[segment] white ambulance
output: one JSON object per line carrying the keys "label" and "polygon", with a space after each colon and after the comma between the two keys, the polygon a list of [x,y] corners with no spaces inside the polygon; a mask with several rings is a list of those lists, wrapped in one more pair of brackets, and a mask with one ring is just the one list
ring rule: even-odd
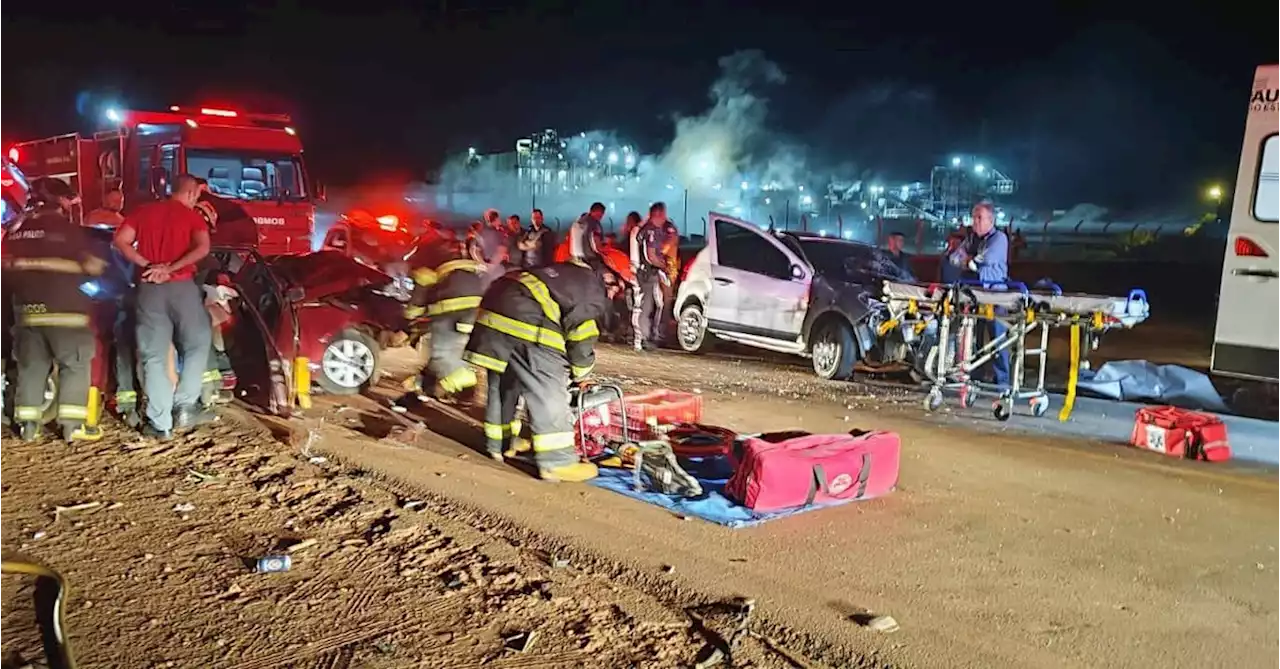
{"label": "white ambulance", "polygon": [[1239,170],[1234,191],[1214,339],[1211,368],[1215,374],[1275,382],[1280,376],[1280,225],[1280,142],[1278,138],[1280,95],[1277,64],[1257,68],[1251,95]]}

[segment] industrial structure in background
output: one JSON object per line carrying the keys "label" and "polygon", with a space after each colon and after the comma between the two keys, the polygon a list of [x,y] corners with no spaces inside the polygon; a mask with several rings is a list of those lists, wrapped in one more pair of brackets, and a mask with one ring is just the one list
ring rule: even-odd
{"label": "industrial structure in background", "polygon": [[619,230],[627,211],[645,211],[653,201],[663,201],[684,235],[697,238],[705,232],[704,212],[716,211],[780,230],[804,230],[877,245],[893,232],[906,234],[909,248],[920,254],[940,251],[950,230],[968,225],[972,204],[986,200],[996,205],[997,225],[1016,235],[1019,245],[1038,257],[1113,257],[1159,241],[1198,235],[1221,236],[1223,225],[1203,225],[1216,219],[1224,190],[1214,186],[1203,208],[1119,216],[1102,206],[1084,203],[1051,211],[1033,211],[1019,205],[1017,180],[987,157],[965,154],[948,156],[929,170],[927,180],[893,182],[814,174],[796,183],[759,182],[744,173],[732,180],[694,177],[682,184],[672,173],[700,174],[699,166],[671,166],[669,157],[644,155],[635,144],[593,133],[562,134],[551,128],[517,140],[511,152],[485,152],[472,147],[444,170],[438,184],[422,189],[411,198],[440,219],[473,219],[490,206],[523,216],[536,207],[543,210],[552,226],[563,226],[576,219],[593,200],[607,204],[606,230]]}

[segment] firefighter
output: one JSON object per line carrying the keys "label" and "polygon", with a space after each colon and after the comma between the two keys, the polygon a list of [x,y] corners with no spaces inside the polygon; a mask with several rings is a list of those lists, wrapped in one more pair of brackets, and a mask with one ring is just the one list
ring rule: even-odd
{"label": "firefighter", "polygon": [[594,269],[579,260],[505,274],[485,294],[463,359],[487,370],[488,391],[484,423],[486,449],[491,458],[501,462],[504,452],[513,446],[521,426],[516,418],[519,399],[524,398],[531,428],[533,456],[541,479],[556,481],[583,481],[596,476],[595,464],[578,461],[570,417],[569,384],[587,385],[594,362],[594,343],[599,335],[597,322],[621,288],[611,273]]}
{"label": "firefighter", "polygon": [[426,258],[411,272],[414,282],[413,294],[405,310],[406,320],[412,324],[425,317],[430,339],[430,350],[426,367],[420,376],[419,389],[433,389],[436,396],[457,395],[474,389],[477,379],[474,370],[463,361],[462,357],[484,289],[487,267],[483,261],[458,252],[443,243],[417,250],[415,256],[421,254]]}
{"label": "firefighter", "polygon": [[42,407],[47,381],[56,361],[58,387],[56,416],[62,437],[68,441],[95,440],[102,436],[96,425],[96,407],[91,404],[91,367],[97,344],[91,324],[92,303],[82,286],[105,270],[105,260],[91,254],[89,240],[82,230],[70,222],[66,214],[77,199],[69,185],[58,179],[42,178],[32,184],[32,211],[19,228],[6,234],[4,266],[9,273],[17,316],[14,331],[18,376],[16,385],[14,418],[23,441],[38,439],[42,425]]}
{"label": "firefighter", "polygon": [[660,344],[663,328],[663,310],[668,279],[668,259],[665,253],[669,235],[665,204],[656,201],[650,208],[648,221],[634,229],[631,245],[631,266],[635,277],[632,287],[634,294],[631,316],[633,343],[635,350],[648,350]]}

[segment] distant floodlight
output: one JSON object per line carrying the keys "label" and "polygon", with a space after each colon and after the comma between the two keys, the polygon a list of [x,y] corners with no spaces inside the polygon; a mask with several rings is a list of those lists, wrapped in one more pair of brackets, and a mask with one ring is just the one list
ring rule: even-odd
{"label": "distant floodlight", "polygon": [[597,155],[596,151],[592,150],[588,152],[588,156],[589,160],[596,160],[597,156]]}
{"label": "distant floodlight", "polygon": [[602,144],[597,144],[596,150],[599,151],[603,151],[604,149],[604,145]]}
{"label": "distant floodlight", "polygon": [[820,231],[819,229],[819,234],[821,237],[825,237],[828,235],[828,231],[825,229],[821,229]]}
{"label": "distant floodlight", "polygon": [[800,198],[801,205],[808,205],[812,203],[812,199],[810,195],[805,195]]}
{"label": "distant floodlight", "polygon": [[608,162],[612,164],[616,164],[619,159],[618,152],[610,152],[608,155]]}
{"label": "distant floodlight", "polygon": [[953,157],[951,163],[952,165],[958,167],[961,163],[961,158],[957,156],[958,157]]}
{"label": "distant floodlight", "polygon": [[765,198],[763,202],[767,205],[771,204],[771,198]]}
{"label": "distant floodlight", "polygon": [[798,191],[803,192],[805,189],[806,188],[802,185],[799,185],[798,187]]}
{"label": "distant floodlight", "polygon": [[745,191],[749,189],[749,182],[745,181],[741,181],[740,188]]}
{"label": "distant floodlight", "polygon": [[105,112],[105,117],[110,121],[114,123],[118,123],[122,121],[122,116],[118,110],[114,108],[108,108]]}
{"label": "distant floodlight", "polygon": [[980,163],[974,166],[974,170],[976,173],[981,174],[985,172],[985,166]]}

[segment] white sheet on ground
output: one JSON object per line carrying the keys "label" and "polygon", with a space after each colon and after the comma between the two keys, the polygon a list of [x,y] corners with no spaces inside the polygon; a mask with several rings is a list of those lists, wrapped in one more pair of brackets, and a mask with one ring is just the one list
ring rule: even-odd
{"label": "white sheet on ground", "polygon": [[1125,401],[1149,402],[1217,412],[1226,410],[1226,406],[1207,375],[1178,365],[1159,365],[1143,360],[1106,362],[1095,372],[1083,371],[1078,382],[1079,389],[1106,398]]}

